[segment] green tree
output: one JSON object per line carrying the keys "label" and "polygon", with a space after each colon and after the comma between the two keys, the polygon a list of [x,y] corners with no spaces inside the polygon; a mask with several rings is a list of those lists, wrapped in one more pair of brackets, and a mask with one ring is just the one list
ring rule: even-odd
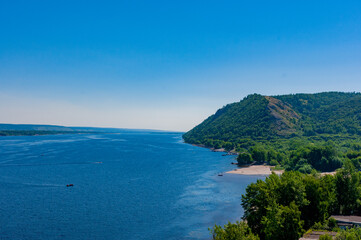
{"label": "green tree", "polygon": [[306,197],[309,202],[309,204],[300,208],[302,214],[302,218],[305,222],[305,228],[308,229],[316,222],[324,223],[329,217],[334,208],[336,201],[336,197],[334,180],[333,176],[327,175],[321,178],[317,175],[304,175],[303,179],[305,186]]}
{"label": "green tree", "polygon": [[229,142],[225,142],[224,144],[223,142],[223,149],[224,147],[226,151],[231,151],[234,147],[233,143]]}
{"label": "green tree", "polygon": [[246,152],[243,152],[239,154],[237,158],[238,165],[244,165],[252,163],[253,161],[251,154],[250,154]]}
{"label": "green tree", "polygon": [[298,208],[294,201],[289,206],[285,206],[279,205],[274,202],[267,208],[268,212],[262,219],[262,223],[264,226],[263,232],[266,240],[275,240],[273,239],[282,240],[298,240],[302,236],[303,232],[303,221],[299,218],[301,217],[301,213]]}
{"label": "green tree", "polygon": [[303,175],[298,172],[286,172],[279,176],[275,174],[270,175],[270,177],[266,179],[266,183],[267,181],[271,187],[271,191],[274,192],[276,198],[278,203],[285,206],[289,205],[291,202],[295,202],[299,206],[304,206],[310,204],[306,198],[305,186],[302,177]]}
{"label": "green tree", "polygon": [[276,204],[289,207],[292,202],[299,207],[303,207],[309,203],[306,198],[305,187],[302,180],[302,174],[295,172],[286,172],[280,176],[272,173],[265,181],[259,180],[255,183],[249,185],[246,190],[246,194],[242,196],[242,205],[244,209],[244,214],[243,218],[247,220],[248,224],[254,233],[258,234],[263,239],[265,236],[264,228],[267,227],[262,222],[270,210],[270,204]]}
{"label": "green tree", "polygon": [[357,240],[361,239],[361,228],[359,227],[355,228],[354,228],[343,230],[336,235],[335,240]]}
{"label": "green tree", "polygon": [[257,162],[262,163],[266,161],[267,159],[267,154],[266,150],[261,147],[257,146],[255,147],[253,147],[251,151],[252,159]]}
{"label": "green tree", "polygon": [[332,236],[328,234],[323,234],[325,235],[321,235],[319,238],[319,240],[333,240]]}
{"label": "green tree", "polygon": [[239,222],[237,221],[236,223],[232,223],[228,222],[223,228],[219,225],[215,225],[212,229],[209,229],[212,235],[214,240],[259,240],[259,237],[251,232],[251,230],[245,222]]}
{"label": "green tree", "polygon": [[243,219],[246,220],[249,226],[253,232],[260,235],[262,231],[262,225],[261,223],[262,219],[267,213],[268,202],[270,201],[270,193],[266,182],[258,179],[256,183],[252,183],[247,186],[246,193],[245,195],[242,195],[242,205],[244,212]]}
{"label": "green tree", "polygon": [[337,212],[340,214],[346,214],[344,215],[354,214],[359,208],[360,204],[361,190],[359,173],[355,169],[353,165],[350,160],[346,160],[343,168],[338,171],[335,177],[336,192],[337,202],[338,203],[337,208]]}

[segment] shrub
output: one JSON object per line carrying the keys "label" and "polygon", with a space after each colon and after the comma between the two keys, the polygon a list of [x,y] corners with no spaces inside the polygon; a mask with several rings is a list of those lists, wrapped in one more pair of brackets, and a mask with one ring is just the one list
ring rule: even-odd
{"label": "shrub", "polygon": [[344,230],[337,234],[335,239],[338,240],[357,240],[361,239],[361,228],[359,227],[355,228],[352,228]]}
{"label": "shrub", "polygon": [[251,154],[250,154],[246,152],[243,152],[239,154],[237,158],[237,161],[239,165],[243,165],[252,163],[253,161]]}
{"label": "shrub", "polygon": [[321,235],[319,238],[319,240],[333,240],[332,236],[328,234],[323,234],[325,235]]}
{"label": "shrub", "polygon": [[275,166],[279,164],[277,161],[278,160],[272,159],[269,163],[271,166]]}
{"label": "shrub", "polygon": [[214,240],[259,240],[259,237],[251,232],[251,230],[245,222],[238,222],[234,223],[228,222],[223,228],[219,225],[215,225],[215,227],[211,229],[209,229],[211,234],[212,234]]}

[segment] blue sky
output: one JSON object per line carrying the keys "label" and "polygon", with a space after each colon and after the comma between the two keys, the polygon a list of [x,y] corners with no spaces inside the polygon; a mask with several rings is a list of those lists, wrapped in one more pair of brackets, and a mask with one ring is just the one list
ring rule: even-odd
{"label": "blue sky", "polygon": [[325,91],[361,91],[361,1],[19,1],[13,0],[0,2],[0,122],[13,123],[26,123],[160,129],[187,131],[225,104],[237,101],[252,93],[270,95],[305,92],[309,93]]}

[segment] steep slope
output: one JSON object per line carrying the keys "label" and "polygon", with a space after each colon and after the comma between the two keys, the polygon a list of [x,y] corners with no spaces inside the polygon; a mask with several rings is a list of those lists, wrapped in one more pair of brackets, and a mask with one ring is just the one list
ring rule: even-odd
{"label": "steep slope", "polygon": [[226,106],[220,109],[213,115],[208,118],[203,122],[187,133],[183,137],[187,142],[196,143],[203,143],[208,139],[217,139],[225,141],[235,141],[234,137],[242,135],[243,136],[249,135],[260,136],[264,132],[269,130],[270,124],[270,115],[266,112],[268,101],[261,95],[254,94],[247,97],[242,101],[226,105]]}
{"label": "steep slope", "polygon": [[273,132],[277,134],[278,135],[286,136],[297,132],[297,124],[300,117],[291,107],[280,100],[273,97],[265,96],[265,97],[268,101],[268,105],[267,107],[269,111],[269,114],[273,117],[271,120],[271,129],[273,129]]}
{"label": "steep slope", "polygon": [[272,97],[267,97],[257,94],[246,96],[242,101],[230,104],[220,109],[213,115],[208,118],[203,122],[187,133],[183,136],[186,142],[200,144],[200,143],[208,145],[206,141],[213,140],[219,140],[229,142],[235,142],[238,138],[251,137],[249,138],[260,137],[266,137],[272,135],[278,135],[283,136],[298,132],[297,125],[299,117],[297,113],[291,109],[288,105],[277,99]]}

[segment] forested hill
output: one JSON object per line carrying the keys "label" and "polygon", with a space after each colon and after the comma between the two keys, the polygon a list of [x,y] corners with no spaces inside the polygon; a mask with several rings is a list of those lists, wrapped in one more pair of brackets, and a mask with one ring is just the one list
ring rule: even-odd
{"label": "forested hill", "polygon": [[275,96],[264,96],[257,94],[249,95],[239,102],[226,105],[193,129],[183,135],[185,141],[189,143],[198,144],[203,144],[210,147],[217,147],[236,148],[237,143],[241,142],[245,139],[260,140],[260,139],[289,138],[299,136],[316,136],[325,134],[350,135],[361,135],[361,93],[327,92],[314,94],[295,94]]}

